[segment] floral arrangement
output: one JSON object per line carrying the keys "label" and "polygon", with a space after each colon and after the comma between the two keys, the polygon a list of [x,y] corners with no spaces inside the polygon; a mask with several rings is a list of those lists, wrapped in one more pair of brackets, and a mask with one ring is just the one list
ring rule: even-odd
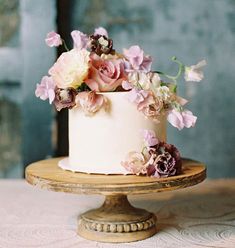
{"label": "floral arrangement", "polygon": [[160,178],[161,177],[167,177],[176,175],[180,174],[181,170],[182,162],[181,157],[179,152],[175,146],[164,142],[160,142],[156,137],[155,132],[151,130],[142,130],[144,141],[144,146],[141,152],[132,151],[127,154],[126,160],[122,162],[122,166],[128,171],[134,174],[139,175],[141,174]]}
{"label": "floral arrangement", "polygon": [[132,46],[128,49],[124,49],[122,54],[115,51],[113,47],[113,41],[109,37],[107,31],[102,27],[95,29],[94,34],[89,36],[77,30],[72,31],[71,34],[73,41],[73,49],[69,50],[60,35],[53,31],[48,34],[45,40],[48,46],[53,47],[64,45],[66,52],[62,53],[55,63],[48,71],[49,76],[44,76],[41,81],[37,86],[35,94],[43,100],[49,99],[50,104],[54,104],[58,111],[65,108],[81,107],[87,115],[91,115],[103,108],[108,108],[108,99],[100,92],[123,91],[128,91],[127,97],[129,101],[136,105],[137,109],[143,113],[146,117],[158,122],[158,117],[162,114],[166,115],[168,120],[172,125],[180,130],[185,127],[189,128],[194,126],[197,119],[190,111],[183,108],[188,101],[176,94],[177,85],[177,81],[183,73],[186,81],[200,82],[204,76],[201,68],[206,65],[206,61],[202,60],[198,64],[190,66],[186,66],[175,57],[171,58],[173,62],[177,63],[179,70],[175,76],[171,76],[162,72],[151,70],[152,61],[152,57],[145,54],[143,50],[137,45]]}
{"label": "floral arrangement", "polygon": [[[187,100],[177,95],[177,82],[183,74],[185,81],[199,82],[204,78],[202,67],[206,65],[205,59],[195,65],[189,66],[185,65],[174,56],[171,60],[176,63],[178,67],[178,71],[176,75],[172,76],[160,71],[156,71],[152,70],[152,56],[148,55],[137,45],[133,45],[127,49],[123,49],[123,53],[119,53],[114,49],[112,40],[104,28],[99,27],[90,35],[85,34],[77,30],[72,31],[71,34],[73,41],[73,49],[69,50],[65,42],[58,33],[53,31],[48,34],[45,40],[46,44],[50,47],[55,47],[63,45],[65,50],[48,72],[49,76],[44,76],[41,81],[37,86],[35,92],[36,96],[43,100],[49,99],[49,103],[54,105],[58,111],[64,108],[81,108],[86,115],[93,115],[101,109],[107,110],[109,106],[109,101],[102,92],[126,91],[127,100],[136,105],[137,110],[143,113],[145,117],[159,123],[160,115],[165,115],[167,119],[172,125],[180,130],[185,127],[189,128],[195,125],[197,118],[193,113],[185,108]],[[134,174],[140,174],[158,177],[166,177],[179,174],[181,170],[181,163],[180,154],[175,146],[159,141],[156,137],[154,132],[150,130],[143,130],[145,146],[141,152],[135,151],[130,152],[122,163],[122,166],[128,171]]]}

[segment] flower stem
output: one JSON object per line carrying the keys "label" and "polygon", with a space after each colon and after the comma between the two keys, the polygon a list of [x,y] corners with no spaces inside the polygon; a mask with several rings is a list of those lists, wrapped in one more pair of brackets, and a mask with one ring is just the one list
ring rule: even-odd
{"label": "flower stem", "polygon": [[66,51],[70,51],[69,50],[66,44],[65,40],[62,39],[62,42],[64,47]]}
{"label": "flower stem", "polygon": [[184,70],[185,66],[178,60],[177,59],[176,57],[172,57],[172,59],[171,60],[176,63],[178,64],[179,68],[177,74],[174,76],[169,75],[159,71],[154,71],[157,73],[164,76],[169,79],[173,80],[176,85],[177,81],[177,80],[181,75]]}

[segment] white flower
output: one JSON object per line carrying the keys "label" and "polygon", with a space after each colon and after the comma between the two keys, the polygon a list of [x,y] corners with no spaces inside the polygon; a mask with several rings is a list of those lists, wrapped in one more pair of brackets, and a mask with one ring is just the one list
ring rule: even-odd
{"label": "white flower", "polygon": [[169,100],[170,96],[171,98],[171,93],[168,87],[166,86],[161,86],[155,89],[155,95],[160,99],[163,101],[165,101]]}
{"label": "white flower", "polygon": [[186,81],[200,82],[204,77],[203,73],[201,69],[201,68],[207,64],[206,61],[207,60],[203,60],[201,61],[195,65],[193,65],[189,67],[185,67],[185,75],[184,77]]}
{"label": "white flower", "polygon": [[136,87],[141,86],[141,88],[145,90],[149,90],[151,87],[151,85],[155,87],[161,86],[160,85],[160,78],[158,74],[157,73],[149,72],[148,73],[137,71],[139,72],[136,71],[128,73],[128,81],[133,85],[138,86]]}
{"label": "white flower", "polygon": [[58,59],[55,64],[51,67],[49,71],[49,75],[51,75],[58,88],[60,88],[64,89],[70,87],[76,88],[82,84],[86,78],[88,74],[89,66],[89,62],[90,58],[89,57],[90,53],[87,50],[83,49],[81,50],[75,49],[70,50],[70,51],[62,53],[62,54]]}

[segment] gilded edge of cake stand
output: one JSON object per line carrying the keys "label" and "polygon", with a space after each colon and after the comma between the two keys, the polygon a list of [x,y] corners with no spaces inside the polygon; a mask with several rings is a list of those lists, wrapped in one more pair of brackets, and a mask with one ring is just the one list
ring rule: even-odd
{"label": "gilded edge of cake stand", "polygon": [[154,235],[157,231],[156,223],[157,219],[155,215],[143,209],[136,208],[130,204],[127,198],[127,194],[139,194],[152,193],[183,188],[195,185],[203,181],[206,177],[206,169],[205,165],[199,162],[188,159],[183,159],[183,171],[181,175],[165,178],[156,178],[144,176],[126,175],[110,175],[90,174],[65,171],[57,166],[58,162],[61,158],[54,158],[40,161],[32,164],[27,167],[25,173],[26,179],[30,184],[38,186],[41,188],[59,192],[63,192],[81,194],[101,194],[106,196],[105,200],[103,204],[100,208],[87,211],[79,216],[78,221],[78,234],[86,239],[104,242],[117,243],[137,241],[145,239]]}

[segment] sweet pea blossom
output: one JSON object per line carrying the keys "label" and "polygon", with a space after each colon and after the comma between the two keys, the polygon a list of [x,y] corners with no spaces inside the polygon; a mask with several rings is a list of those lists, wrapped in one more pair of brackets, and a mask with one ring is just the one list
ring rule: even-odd
{"label": "sweet pea blossom", "polygon": [[176,110],[177,109],[172,109],[168,114],[167,119],[171,124],[172,125],[180,130],[184,128],[185,127],[187,128],[194,127],[195,123],[196,123],[197,117],[193,115],[191,111],[187,110],[185,110],[181,112]]}
{"label": "sweet pea blossom", "polygon": [[136,104],[137,106],[137,110],[142,112],[145,116],[147,118],[149,118],[155,121],[156,122],[158,122],[157,118],[160,114],[160,112],[163,106],[161,101],[153,96],[151,92],[152,91],[147,91],[138,89],[135,87],[129,91],[127,95],[127,99],[131,102]]}
{"label": "sweet pea blossom", "polygon": [[199,82],[204,78],[204,76],[203,72],[201,68],[205,66],[207,64],[206,61],[207,60],[203,60],[201,61],[195,65],[193,65],[189,67],[186,66],[185,69],[185,75],[184,77],[186,81],[190,81]]}
{"label": "sweet pea blossom", "polygon": [[80,50],[84,48],[87,48],[89,40],[89,39],[87,35],[83,33],[78,30],[75,30],[71,32],[71,36],[72,36],[74,44],[74,48],[76,48]]}
{"label": "sweet pea blossom", "polygon": [[46,44],[50,47],[57,47],[61,45],[62,45],[63,42],[62,41],[61,36],[57,33],[53,31],[52,31],[48,33],[46,38],[45,40]]}
{"label": "sweet pea blossom", "polygon": [[149,130],[145,129],[143,130],[141,130],[146,146],[150,146],[148,147],[154,146],[159,143],[159,142],[154,131],[153,130]]}
{"label": "sweet pea blossom", "polygon": [[95,29],[94,35],[102,35],[107,37],[108,39],[108,33],[106,29],[102,27],[99,27]]}
{"label": "sweet pea blossom", "polygon": [[123,51],[124,55],[129,62],[125,64],[126,68],[126,71],[141,70],[139,71],[149,72],[151,69],[152,62],[152,58],[148,55],[144,56],[144,52],[139,46],[135,45],[136,46],[132,46],[128,49],[124,49]]}
{"label": "sweet pea blossom", "polygon": [[132,90],[128,92],[127,97],[128,100],[133,103],[140,104],[138,103],[143,102],[148,95],[148,92],[144,90],[140,90],[135,87],[133,88],[132,89]]}
{"label": "sweet pea blossom", "polygon": [[35,92],[36,97],[40,97],[41,100],[45,100],[49,98],[49,103],[51,104],[55,98],[55,83],[52,78],[53,77],[44,76],[41,81],[40,84],[37,84]]}

